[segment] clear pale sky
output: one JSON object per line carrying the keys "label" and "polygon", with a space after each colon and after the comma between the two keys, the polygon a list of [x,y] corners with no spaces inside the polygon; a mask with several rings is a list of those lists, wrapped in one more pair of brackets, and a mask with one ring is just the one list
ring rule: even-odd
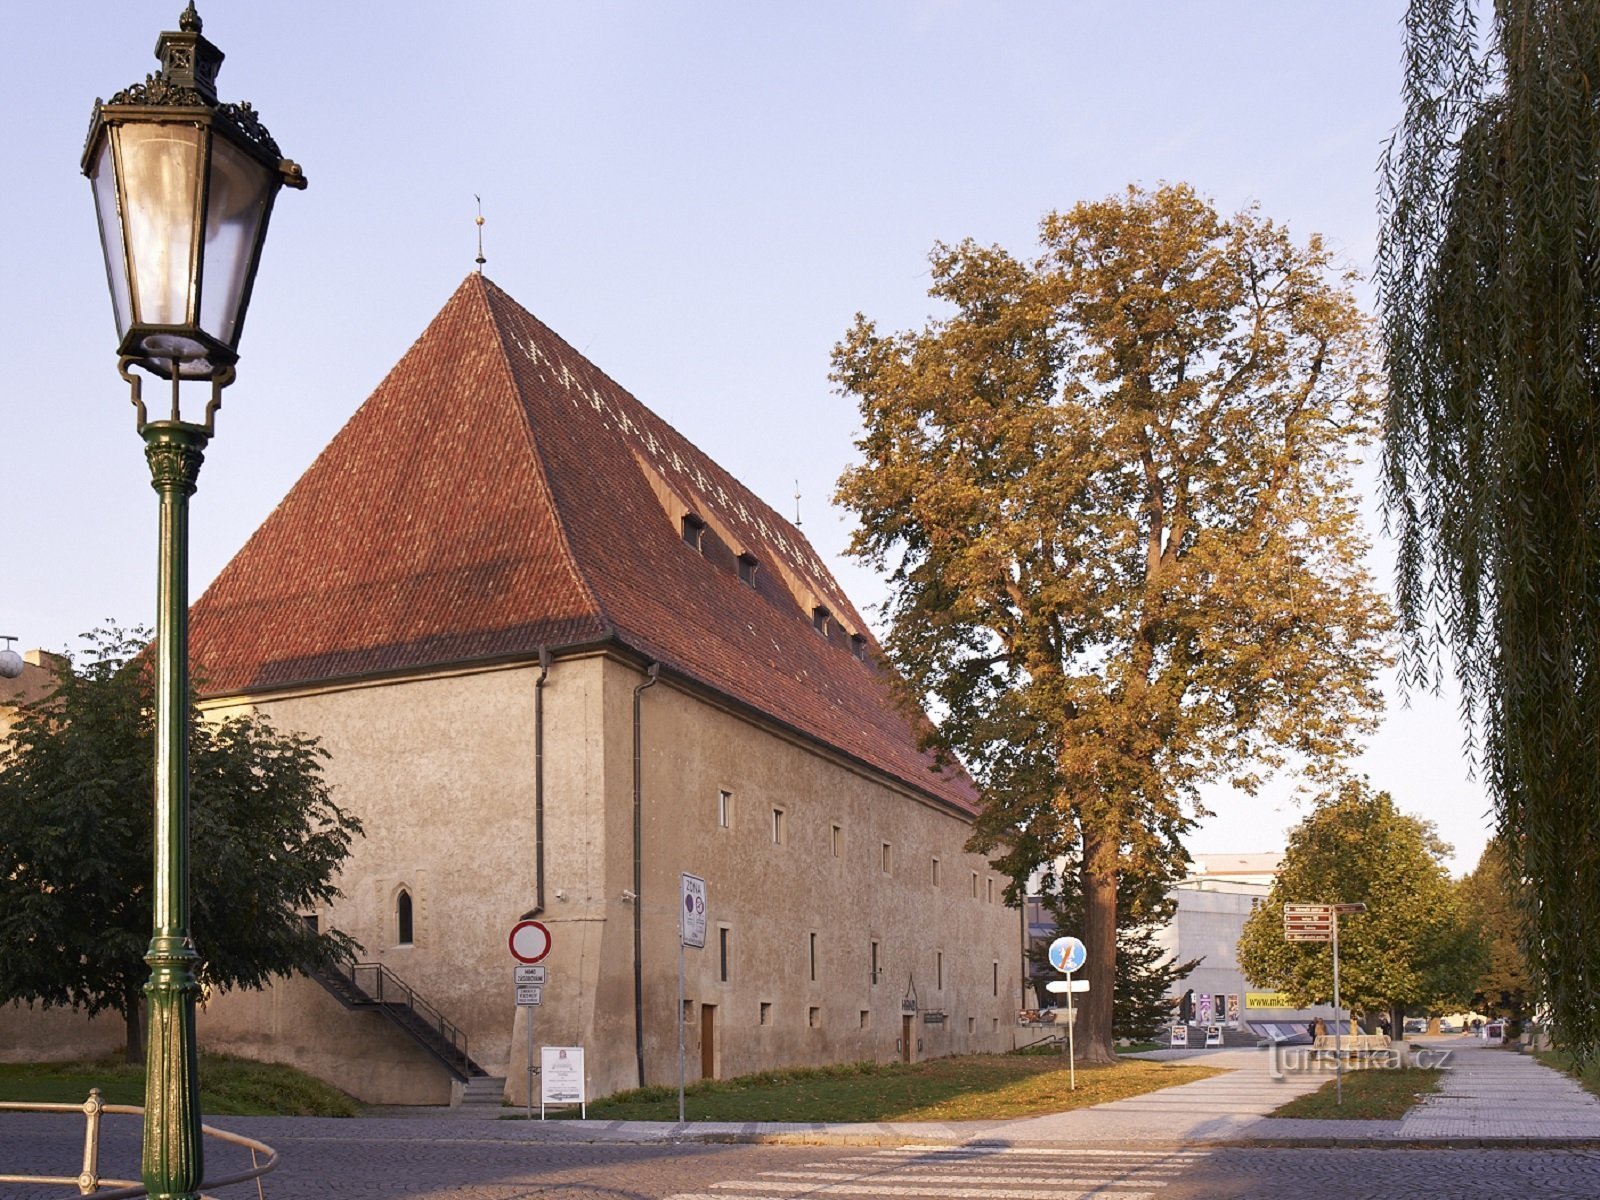
{"label": "clear pale sky", "polygon": [[[1042,214],[1137,184],[1187,180],[1226,212],[1252,203],[1302,237],[1318,231],[1365,273],[1376,241],[1375,165],[1398,114],[1401,0],[1189,1],[683,3],[469,0],[445,4],[210,0],[199,5],[207,36],[224,50],[221,98],[252,101],[286,154],[304,165],[310,189],[280,196],[242,343],[239,381],[229,389],[192,508],[192,595],[197,596],[475,267],[474,193],[483,196],[486,274],[781,511],[793,514],[797,480],[803,529],[861,607],[882,600],[881,581],[842,556],[850,525],[830,496],[854,449],[858,414],[827,382],[828,353],[859,309],[893,330],[925,322],[928,249],[967,236],[1029,253]],[[0,188],[0,317],[10,381],[0,407],[4,500],[0,540],[0,629],[24,648],[64,649],[101,620],[153,624],[156,505],[115,356],[115,334],[88,184],[77,168],[92,104],[150,73],[157,33],[176,26],[183,0],[59,0],[18,11],[19,38],[0,80],[6,184]],[[1469,775],[1453,701],[1391,692],[1389,715],[1360,767],[1406,809],[1434,821],[1468,870],[1487,839],[1487,796]],[[1300,815],[1283,785],[1256,799],[1217,790],[1191,852],[1275,850]],[[1372,567],[1386,581],[1392,552],[1380,542]]]}

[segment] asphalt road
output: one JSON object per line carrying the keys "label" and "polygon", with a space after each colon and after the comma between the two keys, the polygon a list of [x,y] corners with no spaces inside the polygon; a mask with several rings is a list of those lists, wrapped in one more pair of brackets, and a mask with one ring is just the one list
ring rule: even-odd
{"label": "asphalt road", "polygon": [[[1194,1198],[1289,1198],[1295,1200],[1478,1198],[1600,1197],[1600,1152],[1569,1150],[1160,1149],[885,1147],[532,1142],[511,1123],[416,1123],[403,1133],[362,1121],[305,1124],[236,1120],[228,1125],[267,1141],[283,1153],[283,1165],[263,1180],[266,1200],[382,1197],[386,1200],[573,1200],[605,1197],[620,1200],[887,1200],[1067,1200],[1087,1196],[1131,1200],[1190,1200]],[[81,1152],[81,1129],[33,1115],[0,1115],[0,1173],[75,1173]],[[108,1130],[101,1166],[107,1175],[136,1174],[136,1126]],[[75,1189],[0,1185],[4,1200],[72,1196]],[[221,1193],[244,1200],[256,1191],[247,1183]],[[230,1166],[224,1155],[213,1155],[214,1171]]]}

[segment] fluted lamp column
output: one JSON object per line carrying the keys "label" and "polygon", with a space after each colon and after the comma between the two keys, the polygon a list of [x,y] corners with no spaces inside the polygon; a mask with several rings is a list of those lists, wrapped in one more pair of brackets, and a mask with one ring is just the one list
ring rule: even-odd
{"label": "fluted lamp column", "polygon": [[[300,166],[284,158],[248,103],[219,103],[215,83],[224,54],[205,37],[192,1],[179,18],[179,30],[162,33],[156,46],[160,70],[96,106],[81,164],[92,185],[118,335],[119,373],[129,384],[159,506],[152,940],[146,957],[147,1073],[142,1173],[150,1197],[197,1198],[203,1177],[195,1021],[198,954],[190,931],[188,771],[188,507],[224,388],[234,380],[237,348],[274,200],[281,187],[304,188]],[[141,390],[146,375],[170,382],[170,410],[151,421]],[[185,421],[179,400],[183,382],[210,384],[202,419]]]}

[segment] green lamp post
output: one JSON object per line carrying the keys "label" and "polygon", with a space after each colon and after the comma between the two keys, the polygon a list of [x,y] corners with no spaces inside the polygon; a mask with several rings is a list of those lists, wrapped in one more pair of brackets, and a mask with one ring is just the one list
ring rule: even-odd
{"label": "green lamp post", "polygon": [[[305,187],[300,166],[284,158],[248,103],[219,103],[214,84],[224,54],[205,37],[192,1],[180,17],[180,30],[161,33],[156,49],[161,70],[96,106],[81,165],[92,184],[118,333],[120,374],[129,384],[159,504],[154,865],[152,933],[147,960],[147,1076],[142,1177],[151,1197],[197,1197],[203,1175],[195,1023],[197,953],[189,930],[187,511],[224,388],[233,381],[240,335],[274,199],[281,186]],[[171,383],[170,416],[149,420],[135,368]],[[180,405],[181,382],[211,384],[202,422],[184,421]]]}

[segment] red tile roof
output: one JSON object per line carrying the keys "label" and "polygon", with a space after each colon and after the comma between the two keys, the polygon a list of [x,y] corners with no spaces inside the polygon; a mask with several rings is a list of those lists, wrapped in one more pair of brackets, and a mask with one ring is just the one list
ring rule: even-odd
{"label": "red tile roof", "polygon": [[[977,794],[960,769],[939,771],[917,745],[912,719],[892,701],[889,675],[852,655],[852,632],[875,654],[871,633],[800,532],[493,284],[474,273],[193,607],[190,646],[207,695],[243,694],[390,673],[536,655],[538,648],[613,642],[969,813]],[[685,513],[705,524],[699,551],[682,539]],[[757,560],[754,588],[739,578],[740,553]],[[812,619],[818,605],[831,613],[830,638],[819,636]]]}

